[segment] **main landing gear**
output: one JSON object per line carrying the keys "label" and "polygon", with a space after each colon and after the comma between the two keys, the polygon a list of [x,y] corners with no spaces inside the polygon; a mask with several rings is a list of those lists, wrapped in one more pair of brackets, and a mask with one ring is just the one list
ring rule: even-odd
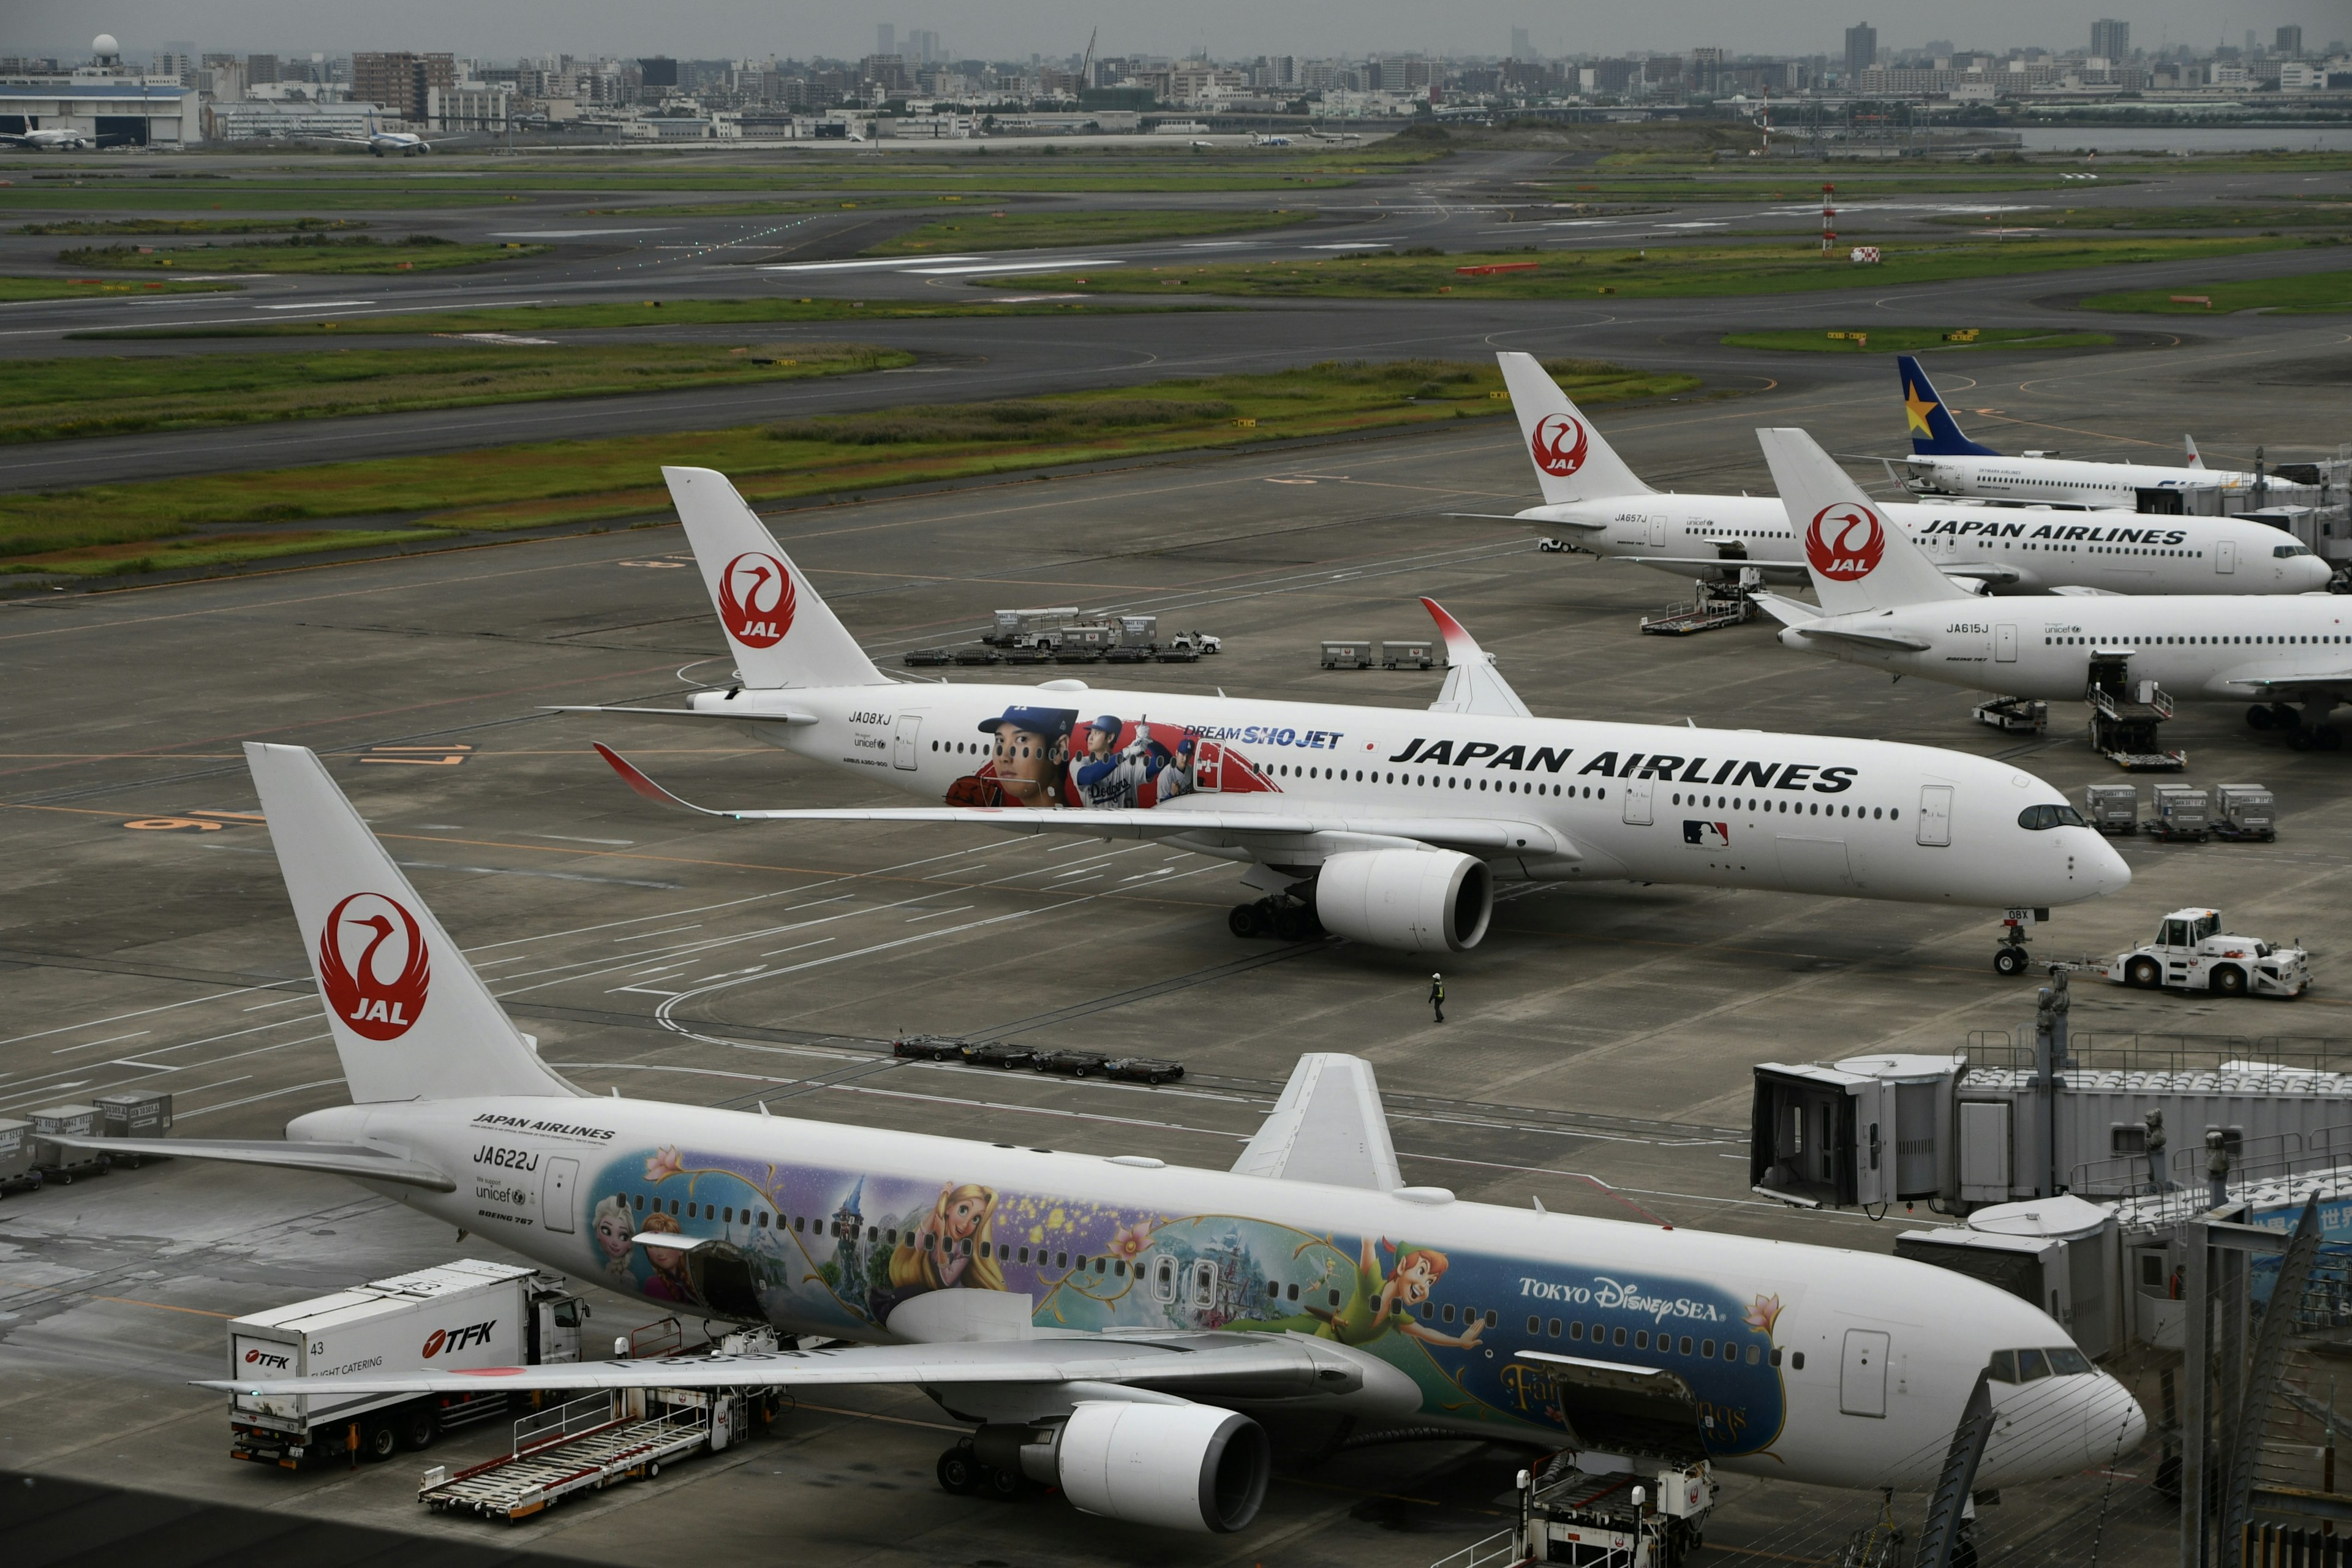
{"label": "main landing gear", "polygon": [[2253,704],[2246,711],[2246,721],[2252,730],[2282,731],[2292,750],[2337,752],[2344,747],[2343,731],[2326,721],[2325,710],[2315,713],[2308,703],[2302,714],[2287,703]]}
{"label": "main landing gear", "polygon": [[1024,1476],[989,1466],[979,1459],[969,1439],[946,1449],[936,1464],[936,1476],[942,1489],[954,1495],[982,1497],[1007,1502],[1024,1500],[1038,1496],[1043,1489]]}
{"label": "main landing gear", "polygon": [[1268,937],[1286,942],[1307,941],[1324,935],[1324,929],[1309,905],[1290,898],[1269,898],[1234,906],[1229,915],[1229,928],[1235,936],[1246,939]]}

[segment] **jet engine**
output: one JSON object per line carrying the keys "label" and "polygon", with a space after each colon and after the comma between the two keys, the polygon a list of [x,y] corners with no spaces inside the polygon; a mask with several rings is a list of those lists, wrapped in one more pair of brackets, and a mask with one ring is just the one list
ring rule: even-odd
{"label": "jet engine", "polygon": [[1379,947],[1409,952],[1462,952],[1475,946],[1486,932],[1493,909],[1493,875],[1487,865],[1474,857],[1445,850],[1381,849],[1339,853],[1323,861],[1314,888],[1315,911],[1323,925],[1333,932]]}
{"label": "jet engine", "polygon": [[1089,1401],[1080,1403],[1045,1443],[1034,1439],[1018,1449],[1020,1469],[1033,1479],[1058,1485],[1074,1506],[1087,1513],[1173,1530],[1222,1533],[1245,1529],[1261,1507],[1271,1474],[1271,1447],[1264,1429],[1246,1416],[1203,1405]]}

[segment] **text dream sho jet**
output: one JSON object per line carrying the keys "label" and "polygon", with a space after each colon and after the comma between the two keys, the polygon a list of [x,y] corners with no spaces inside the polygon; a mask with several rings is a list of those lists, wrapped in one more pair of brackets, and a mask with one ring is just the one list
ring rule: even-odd
{"label": "text dream sho jet", "polygon": [[[2326,587],[2333,570],[2292,537],[2265,523],[2228,517],[2135,514],[2129,495],[2095,504],[2122,509],[2095,512],[1972,501],[1879,503],[1880,516],[1915,540],[1942,574],[1990,594],[2093,591],[2123,595],[2303,593]],[[1728,584],[1806,583],[1805,553],[1777,498],[1660,492],[1640,479],[1531,354],[1497,354],[1545,502],[1509,516],[1566,532],[1574,550]]]}
{"label": "text dream sho jet", "polygon": [[1967,688],[2039,700],[2079,700],[2089,687],[2093,658],[2126,658],[2130,680],[2154,679],[2178,700],[2251,702],[2249,722],[2291,730],[2302,744],[2332,751],[2342,746],[2342,732],[2326,722],[2334,705],[2352,699],[2352,599],[2323,592],[2254,602],[2231,595],[2149,597],[2036,595],[1976,601],[1939,573],[1803,430],[1759,430],[1792,530],[1804,540],[1819,606],[1766,593],[1756,599],[1784,626],[1780,640],[1790,647]]}
{"label": "text dream sho jet", "polygon": [[[709,813],[742,821],[955,823],[1020,832],[1165,840],[1248,867],[1243,881],[1270,896],[1231,911],[1235,934],[1299,937],[1323,928],[1391,951],[1464,951],[1486,934],[1496,881],[1674,883],[2007,909],[2068,904],[2124,888],[2130,871],[2102,837],[2080,826],[2051,827],[2027,807],[2063,805],[2053,787],[2006,763],[1937,749],[1865,740],[1534,718],[1462,626],[1425,599],[1447,643],[1450,673],[1428,711],[1112,689],[1066,678],[1034,685],[895,683],[873,664],[721,474],[678,467],[663,470],[739,667],[740,687],[693,694],[690,709],[573,709],[692,723],[733,722],[759,740],[934,803],[905,807],[734,809]],[[600,746],[635,789],[658,801],[677,798]]]}
{"label": "text dream sho jet", "polygon": [[1049,1484],[1087,1512],[1149,1527],[1225,1532],[1249,1524],[1269,1485],[1273,1424],[1328,1445],[1334,1424],[1442,1429],[1463,1436],[1849,1488],[1928,1486],[1980,1374],[2000,1411],[1977,1482],[1990,1489],[2063,1477],[2137,1443],[2147,1423],[2136,1402],[2032,1305],[1977,1279],[1880,1255],[1496,1206],[1403,1183],[1369,1065],[1348,1056],[1308,1056],[1231,1173],[639,1100],[588,1097],[545,1066],[310,751],[257,743],[245,748],[353,1103],[297,1117],[283,1142],[105,1141],[104,1147],[331,1173],[567,1274],[656,1304],[850,1346],[567,1364],[207,1383],[242,1395],[675,1388],[794,1393],[848,1384],[917,1386],[971,1433],[940,1459],[944,1484],[1008,1496]]}

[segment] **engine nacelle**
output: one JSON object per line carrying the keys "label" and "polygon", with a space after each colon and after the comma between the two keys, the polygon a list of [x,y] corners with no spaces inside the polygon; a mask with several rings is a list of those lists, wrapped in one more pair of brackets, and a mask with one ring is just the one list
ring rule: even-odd
{"label": "engine nacelle", "polygon": [[1323,861],[1314,888],[1317,918],[1332,932],[1382,948],[1409,952],[1462,952],[1475,946],[1486,931],[1493,910],[1493,875],[1485,862],[1467,855],[1444,850],[1381,849],[1339,853]]}
{"label": "engine nacelle", "polygon": [[1251,1523],[1263,1502],[1271,1473],[1271,1446],[1262,1427],[1246,1416],[1207,1405],[1096,1401],[1079,1403],[1058,1434],[1054,1457],[1056,1480],[1072,1504],[1084,1512],[1167,1529],[1221,1533],[1237,1531]]}

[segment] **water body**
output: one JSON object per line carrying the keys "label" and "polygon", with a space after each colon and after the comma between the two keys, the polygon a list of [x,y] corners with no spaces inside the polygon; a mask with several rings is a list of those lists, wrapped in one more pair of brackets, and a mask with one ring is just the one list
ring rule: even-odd
{"label": "water body", "polygon": [[2061,127],[2022,127],[2017,132],[2026,152],[2178,152],[2202,154],[2273,151],[2352,151],[2352,126],[2298,128],[2278,127],[2128,126],[2071,125]]}

